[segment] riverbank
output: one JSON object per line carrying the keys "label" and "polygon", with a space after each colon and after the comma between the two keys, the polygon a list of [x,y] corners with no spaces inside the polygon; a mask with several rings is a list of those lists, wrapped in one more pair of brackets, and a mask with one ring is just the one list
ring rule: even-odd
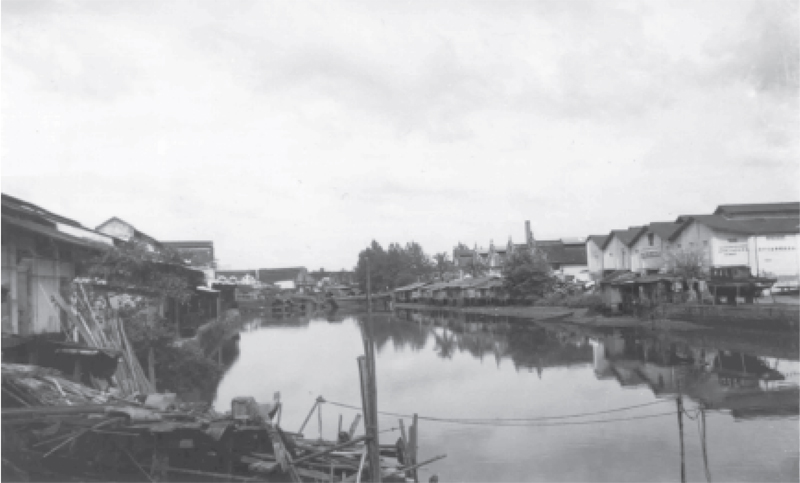
{"label": "riverbank", "polygon": [[467,307],[443,307],[420,304],[396,303],[397,308],[402,309],[423,310],[427,311],[440,310],[458,313],[473,314],[489,316],[510,317],[538,322],[555,321],[599,328],[636,328],[648,330],[664,330],[695,331],[706,330],[710,327],[701,324],[682,320],[662,319],[642,319],[632,316],[613,316],[609,317],[598,314],[590,314],[588,308],[579,308],[540,306]]}

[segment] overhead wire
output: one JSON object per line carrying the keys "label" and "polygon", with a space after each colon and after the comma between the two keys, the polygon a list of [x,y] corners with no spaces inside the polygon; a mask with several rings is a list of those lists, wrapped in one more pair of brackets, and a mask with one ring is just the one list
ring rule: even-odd
{"label": "overhead wire", "polygon": [[[445,418],[426,416],[416,416],[420,420],[445,423],[468,425],[505,427],[510,426],[551,426],[592,424],[647,419],[675,414],[671,411],[669,412],[617,418],[588,420],[589,421],[557,421],[566,419],[575,419],[630,410],[671,401],[669,400],[660,400],[653,402],[617,408],[608,410],[565,415],[537,417],[533,418]],[[360,407],[332,401],[325,401],[329,404],[353,410],[360,411]],[[409,418],[413,415],[382,411],[378,411],[380,415]],[[556,421],[548,423],[546,421]]]}

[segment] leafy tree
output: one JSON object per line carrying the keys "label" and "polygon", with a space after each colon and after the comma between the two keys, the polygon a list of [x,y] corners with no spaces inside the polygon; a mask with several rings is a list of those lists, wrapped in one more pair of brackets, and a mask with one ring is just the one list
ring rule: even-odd
{"label": "leafy tree", "polygon": [[433,263],[430,258],[419,244],[415,242],[410,242],[403,246],[398,243],[391,243],[386,251],[377,242],[373,241],[368,248],[360,252],[356,270],[356,279],[362,289],[366,290],[366,261],[369,257],[372,287],[374,291],[379,291],[413,283],[419,279],[427,277],[433,269]]}
{"label": "leafy tree", "polygon": [[696,248],[681,249],[681,248],[670,249],[664,253],[665,264],[669,273],[688,278],[696,278],[702,276],[708,266],[707,255],[705,250]]}
{"label": "leafy tree", "polygon": [[478,277],[483,276],[488,272],[489,267],[479,258],[481,257],[477,255],[470,258],[462,267],[463,270],[474,278]]}
{"label": "leafy tree", "polygon": [[441,252],[433,255],[434,264],[434,268],[439,280],[444,281],[455,269],[455,264],[451,261],[447,252]]}
{"label": "leafy tree", "polygon": [[142,291],[156,294],[160,296],[173,298],[183,303],[187,302],[193,295],[192,287],[202,283],[203,274],[188,269],[182,256],[176,251],[166,247],[154,251],[143,243],[132,240],[101,252],[89,261],[87,269],[89,276],[103,281],[110,287],[122,290]]}
{"label": "leafy tree", "polygon": [[556,280],[543,252],[524,249],[514,251],[504,266],[504,284],[512,298],[521,298],[533,295],[541,297],[551,291]]}

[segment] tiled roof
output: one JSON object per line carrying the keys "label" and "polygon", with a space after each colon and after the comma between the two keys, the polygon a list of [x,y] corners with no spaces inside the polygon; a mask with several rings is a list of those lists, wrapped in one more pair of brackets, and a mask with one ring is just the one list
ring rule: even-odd
{"label": "tiled roof", "polygon": [[800,213],[800,202],[782,202],[780,203],[743,204],[719,205],[714,213],[715,215],[736,214],[765,213]]}
{"label": "tiled roof", "polygon": [[671,239],[677,238],[681,231],[693,221],[700,223],[714,230],[728,232],[755,235],[778,234],[791,234],[800,233],[800,217],[784,218],[756,219],[728,219],[721,215],[683,215],[677,219],[683,223],[679,230],[674,232]]}

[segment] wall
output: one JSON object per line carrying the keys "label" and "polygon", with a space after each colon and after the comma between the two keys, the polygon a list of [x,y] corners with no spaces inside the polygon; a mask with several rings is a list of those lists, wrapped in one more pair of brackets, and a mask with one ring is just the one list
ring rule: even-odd
{"label": "wall", "polygon": [[118,220],[112,220],[100,227],[99,226],[97,231],[123,240],[128,241],[134,236],[134,229],[132,226]]}
{"label": "wall", "polygon": [[666,249],[667,243],[658,235],[652,232],[653,238],[653,244],[650,245],[648,236],[651,232],[645,232],[637,241],[632,248],[631,259],[631,270],[636,272],[645,273],[649,270],[659,270],[664,266],[665,260],[663,254]]}
{"label": "wall", "polygon": [[593,240],[589,239],[586,244],[588,269],[591,274],[601,274],[603,269],[603,251]]}
{"label": "wall", "polygon": [[751,236],[748,242],[749,248],[751,271],[755,274],[778,277],[776,286],[797,287],[800,282],[800,236],[794,234],[780,235]]}
{"label": "wall", "polygon": [[713,249],[711,242],[714,237],[714,231],[704,225],[693,221],[688,226],[683,229],[675,240],[665,243],[665,250],[703,250],[707,264],[714,264]]}
{"label": "wall", "polygon": [[615,236],[614,235],[606,247],[603,253],[603,270],[621,270],[630,269],[630,249]]}

